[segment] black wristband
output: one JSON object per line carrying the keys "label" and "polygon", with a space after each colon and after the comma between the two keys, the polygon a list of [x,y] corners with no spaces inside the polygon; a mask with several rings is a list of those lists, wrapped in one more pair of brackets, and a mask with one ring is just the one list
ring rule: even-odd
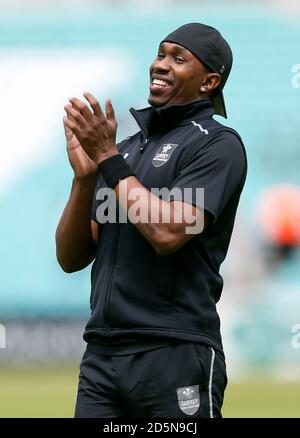
{"label": "black wristband", "polygon": [[119,182],[122,179],[126,178],[130,176],[135,176],[135,175],[132,169],[125,160],[121,154],[116,154],[106,159],[100,163],[97,167],[99,172],[102,176],[108,187],[113,189]]}

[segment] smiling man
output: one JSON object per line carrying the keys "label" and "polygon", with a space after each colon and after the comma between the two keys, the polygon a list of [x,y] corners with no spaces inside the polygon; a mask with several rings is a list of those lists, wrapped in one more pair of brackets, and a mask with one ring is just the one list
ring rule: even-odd
{"label": "smiling man", "polygon": [[159,49],[157,58],[152,65],[150,69],[150,77],[151,81],[149,102],[152,106],[156,107],[168,104],[181,104],[199,99],[199,91],[205,91],[209,92],[219,84],[220,80],[219,74],[211,73],[207,67],[200,61],[188,50],[176,44],[167,41],[161,43]]}
{"label": "smiling man", "polygon": [[[238,133],[214,120],[213,115],[218,114],[227,117],[222,91],[231,70],[232,54],[228,44],[216,29],[199,23],[192,23],[183,26],[171,33],[160,43],[158,53],[150,68],[150,84],[149,107],[139,110],[130,110],[140,128],[136,134],[116,145],[117,124],[111,102],[107,100],[105,115],[98,101],[89,93],[83,93],[88,103],[73,97],[65,107],[66,113],[64,122],[69,160],[74,172],[71,194],[56,231],[57,258],[65,272],[76,272],[94,261],[91,274],[91,316],[84,333],[87,346],[81,365],[75,417],[167,417],[171,418],[220,417],[227,377],[216,304],[221,295],[223,284],[219,271],[228,249],[240,196],[245,182],[247,167],[245,150]],[[124,215],[106,215],[111,207]],[[116,200],[113,204],[106,201],[107,196]]]}

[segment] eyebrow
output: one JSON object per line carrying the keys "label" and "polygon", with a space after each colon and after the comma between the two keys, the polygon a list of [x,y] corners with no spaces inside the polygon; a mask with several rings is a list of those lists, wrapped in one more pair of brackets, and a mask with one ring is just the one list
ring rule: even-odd
{"label": "eyebrow", "polygon": [[[189,54],[190,52],[190,51],[179,45],[177,45],[174,43],[172,43],[173,45],[171,49],[169,49],[177,54]],[[165,49],[164,48],[164,44],[167,43],[166,41],[165,43],[161,43],[159,46],[159,50]]]}

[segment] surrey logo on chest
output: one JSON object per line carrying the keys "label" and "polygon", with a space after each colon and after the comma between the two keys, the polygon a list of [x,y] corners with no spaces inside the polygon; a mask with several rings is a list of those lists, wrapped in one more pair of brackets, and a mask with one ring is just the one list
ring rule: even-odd
{"label": "surrey logo on chest", "polygon": [[157,151],[155,155],[152,160],[152,162],[153,166],[158,167],[159,167],[166,163],[170,158],[173,152],[178,145],[179,144],[175,144],[169,143],[167,144],[163,144]]}

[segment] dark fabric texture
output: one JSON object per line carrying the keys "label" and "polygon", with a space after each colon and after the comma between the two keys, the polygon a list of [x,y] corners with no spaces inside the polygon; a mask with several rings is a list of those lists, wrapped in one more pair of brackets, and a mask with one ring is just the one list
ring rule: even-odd
{"label": "dark fabric texture", "polygon": [[[75,416],[79,418],[107,418],[120,417],[127,418],[131,417],[140,418],[220,418],[225,388],[227,384],[226,368],[223,356],[206,345],[192,343],[178,342],[171,345],[144,352],[115,357],[103,356],[96,353],[88,346],[83,358],[81,365]],[[181,410],[179,392],[182,394]],[[186,409],[187,404],[192,407]]]}
{"label": "dark fabric texture", "polygon": [[[246,154],[241,140],[235,131],[224,126],[212,118],[213,110],[210,100],[203,100],[184,105],[172,105],[156,109],[151,107],[136,111],[131,111],[141,129],[138,133],[120,143],[117,148],[134,171],[141,184],[150,190],[154,188],[180,189],[189,188],[193,191],[183,200],[206,210],[211,214],[212,220],[203,232],[196,234],[187,244],[168,256],[160,256],[132,223],[119,221],[117,204],[116,209],[116,223],[101,223],[96,257],[91,270],[91,315],[83,337],[88,342],[96,338],[101,349],[101,343],[106,351],[117,339],[123,354],[127,347],[132,352],[132,344],[146,348],[149,340],[164,344],[168,340],[180,340],[207,344],[219,351],[223,351],[219,317],[215,306],[222,294],[223,280],[219,271],[228,249],[240,196],[244,185],[247,169]],[[105,202],[97,196],[99,189],[107,187],[102,177],[98,179],[92,209],[92,219],[100,222],[105,210]],[[197,188],[204,188],[204,200],[194,195]],[[195,150],[194,155],[190,154],[191,149]]]}
{"label": "dark fabric texture", "polygon": [[102,176],[108,187],[113,189],[119,182],[121,180],[130,176],[134,176],[134,172],[128,164],[120,154],[114,155],[101,162],[98,166],[98,171]]}
{"label": "dark fabric texture", "polygon": [[170,338],[165,338],[161,337],[155,338],[133,335],[134,336],[127,335],[126,337],[122,336],[117,336],[111,337],[107,339],[97,337],[93,338],[89,338],[89,346],[90,350],[98,354],[106,356],[121,356],[127,354],[131,354],[135,353],[149,350],[169,345],[178,341],[174,340],[170,340]]}

